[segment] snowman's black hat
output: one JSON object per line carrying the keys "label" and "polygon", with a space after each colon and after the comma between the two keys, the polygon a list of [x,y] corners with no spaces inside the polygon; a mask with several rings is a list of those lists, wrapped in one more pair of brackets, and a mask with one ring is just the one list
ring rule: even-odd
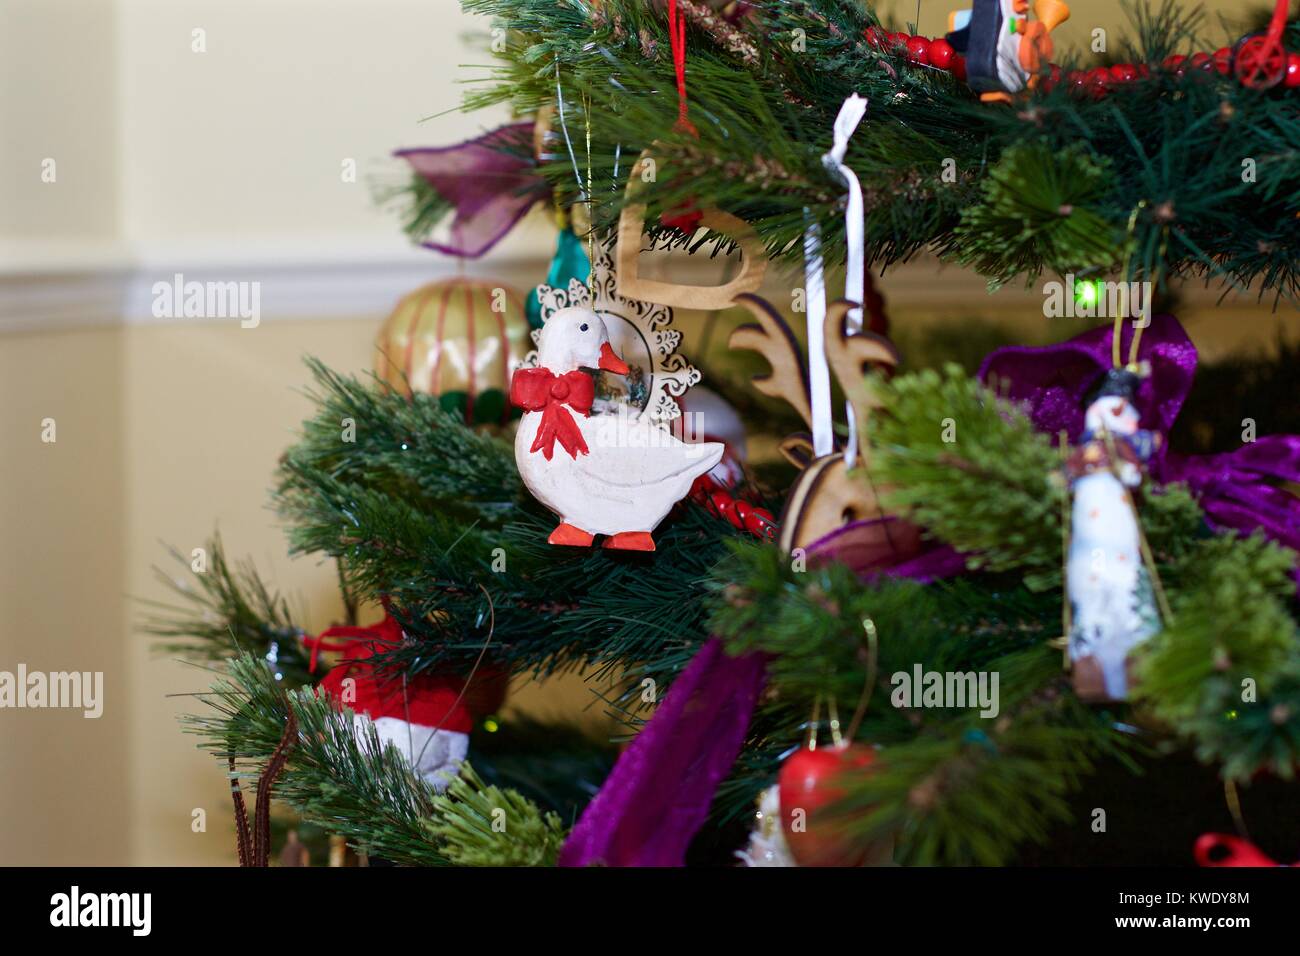
{"label": "snowman's black hat", "polygon": [[1136,372],[1123,368],[1112,368],[1103,373],[1085,395],[1083,407],[1086,408],[1099,399],[1107,397],[1120,397],[1134,404],[1141,381],[1140,377]]}

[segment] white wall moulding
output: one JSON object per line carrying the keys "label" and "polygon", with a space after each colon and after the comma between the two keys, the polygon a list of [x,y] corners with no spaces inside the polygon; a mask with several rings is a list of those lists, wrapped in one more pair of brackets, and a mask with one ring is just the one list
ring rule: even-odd
{"label": "white wall moulding", "polygon": [[543,257],[525,255],[462,263],[419,249],[336,247],[324,248],[283,243],[276,245],[255,244],[180,250],[170,254],[105,247],[48,248],[21,257],[0,255],[0,334],[98,326],[240,321],[222,294],[213,313],[186,316],[183,302],[160,287],[188,289],[190,283],[217,286],[250,296],[254,287],[261,321],[334,318],[384,317],[404,294],[433,279],[461,273],[525,285],[531,276],[544,276],[547,264]]}
{"label": "white wall moulding", "polygon": [[[186,317],[182,303],[170,314],[158,315],[156,286],[195,283],[220,286],[256,284],[260,321],[384,317],[403,295],[427,282],[459,273],[506,282],[525,293],[544,278],[548,265],[542,242],[513,242],[482,260],[457,261],[401,242],[306,241],[295,236],[277,241],[256,240],[215,243],[172,243],[159,247],[115,243],[51,242],[0,243],[0,334],[101,326],[240,321],[233,313]],[[995,307],[1033,316],[1044,307],[1044,283],[1058,278],[1046,275],[1029,288],[1009,285],[990,298],[983,278],[971,272],[942,265],[928,256],[889,269],[877,282],[893,314],[901,308],[951,313],[953,318]],[[640,257],[643,274],[692,283],[716,282],[724,266],[717,260],[648,254]],[[1219,290],[1188,283],[1178,289],[1185,308],[1198,310],[1228,303],[1263,317],[1272,313],[1249,293],[1222,298]],[[773,303],[789,303],[791,289],[801,284],[803,276],[772,268],[763,287]]]}

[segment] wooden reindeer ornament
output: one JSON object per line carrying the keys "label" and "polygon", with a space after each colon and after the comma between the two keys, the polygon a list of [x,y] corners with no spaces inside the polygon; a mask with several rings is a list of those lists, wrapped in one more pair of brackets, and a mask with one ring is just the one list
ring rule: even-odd
{"label": "wooden reindeer ornament", "polygon": [[[638,259],[647,209],[644,204],[628,202],[620,213],[615,257],[620,294],[628,298],[670,306],[708,311],[729,308],[740,294],[755,292],[761,285],[768,264],[765,249],[750,225],[732,214],[713,208],[700,210],[700,225],[734,240],[744,254],[740,272],[728,282],[717,286],[702,286],[653,280],[640,276]],[[649,175],[654,160],[648,150],[634,164],[628,186],[629,198],[641,177]]]}
{"label": "wooden reindeer ornament", "polygon": [[[917,548],[920,538],[914,528],[887,518],[865,468],[869,463],[869,449],[858,445],[850,461],[843,447],[821,457],[814,456],[812,441],[807,434],[795,434],[781,443],[782,454],[802,471],[789,493],[780,521],[780,544],[785,551],[805,550],[835,535],[837,556],[853,567],[869,567]],[[757,375],[751,381],[758,391],[787,402],[811,428],[812,418],[807,372],[800,345],[782,316],[764,298],[744,293],[736,301],[751,312],[757,322],[736,328],[729,339],[730,348],[753,350],[763,356],[771,367],[770,373]],[[885,337],[869,332],[850,332],[848,322],[855,303],[839,299],[828,306],[825,319],[825,345],[828,362],[860,424],[878,407],[865,384],[865,375],[870,368],[891,370],[899,363],[896,349]]]}

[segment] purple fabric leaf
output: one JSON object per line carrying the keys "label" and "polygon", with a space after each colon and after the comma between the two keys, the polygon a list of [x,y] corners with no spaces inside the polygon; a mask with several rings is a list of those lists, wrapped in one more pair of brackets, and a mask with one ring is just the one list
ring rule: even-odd
{"label": "purple fabric leaf", "polygon": [[[1281,544],[1300,551],[1300,498],[1277,486],[1280,481],[1300,482],[1300,435],[1267,436],[1227,453],[1206,456],[1178,454],[1163,448],[1152,463],[1153,477],[1160,483],[1183,482],[1195,494],[1211,526],[1249,533],[1257,529]],[[1112,366],[1112,329],[1108,326],[1090,330],[1068,341],[1043,347],[1009,347],[996,350],[983,361],[979,376],[991,389],[1021,405],[1038,428],[1053,435],[1064,428],[1074,441],[1083,429],[1083,399],[1101,374]],[[1152,374],[1141,383],[1136,402],[1143,427],[1168,434],[1191,388],[1197,362],[1197,351],[1175,316],[1162,314],[1154,317],[1141,338],[1138,359],[1150,363]],[[1124,323],[1121,335],[1121,356],[1126,359],[1134,331],[1131,323]],[[1300,585],[1299,566],[1294,573]]]}
{"label": "purple fabric leaf", "polygon": [[[1112,328],[1106,326],[1088,331],[1068,341],[1041,347],[1010,346],[993,351],[983,362],[977,376],[995,392],[1023,406],[1037,427],[1053,435],[1064,428],[1073,442],[1082,433],[1084,418],[1083,400],[1103,373],[1112,367]],[[1152,318],[1150,326],[1143,331],[1138,358],[1151,364],[1152,374],[1141,383],[1136,402],[1143,427],[1167,434],[1189,392],[1197,363],[1197,351],[1175,316],[1163,313]],[[1131,323],[1124,323],[1121,335],[1121,356],[1126,360],[1134,331]]]}
{"label": "purple fabric leaf", "polygon": [[705,821],[717,787],[738,756],[764,677],[764,659],[757,652],[734,658],[726,654],[718,637],[706,642],[668,692],[655,714],[621,755],[598,794],[587,807],[563,846],[559,859],[560,866],[683,866],[689,842]]}
{"label": "purple fabric leaf", "polygon": [[532,153],[533,123],[523,122],[504,126],[476,138],[453,146],[397,150],[393,155],[403,158],[441,196],[451,203],[454,211],[447,242],[426,241],[421,245],[444,254],[466,258],[478,258],[492,248],[532,206],[549,195],[549,186],[538,172]]}

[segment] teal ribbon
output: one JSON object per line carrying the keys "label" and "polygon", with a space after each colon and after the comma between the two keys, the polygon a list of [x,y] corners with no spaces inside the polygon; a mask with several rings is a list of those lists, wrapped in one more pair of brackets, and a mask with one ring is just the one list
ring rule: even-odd
{"label": "teal ribbon", "polygon": [[[545,284],[552,288],[567,288],[570,280],[575,278],[586,285],[591,272],[591,263],[581,241],[569,226],[565,226],[559,231],[556,250],[548,271]],[[542,327],[541,306],[538,294],[539,287],[535,287],[526,304],[526,315],[531,328]]]}

